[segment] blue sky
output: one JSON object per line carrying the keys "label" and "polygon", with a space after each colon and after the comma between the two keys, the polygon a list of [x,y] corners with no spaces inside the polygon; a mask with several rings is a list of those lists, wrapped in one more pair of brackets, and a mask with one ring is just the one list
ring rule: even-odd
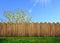
{"label": "blue sky", "polygon": [[60,0],[0,0],[0,18],[4,19],[2,20],[6,19],[4,16],[4,11],[14,11],[18,9],[21,10],[22,9],[26,10],[27,13],[30,13],[30,16],[34,19],[31,19],[35,22],[60,22]]}

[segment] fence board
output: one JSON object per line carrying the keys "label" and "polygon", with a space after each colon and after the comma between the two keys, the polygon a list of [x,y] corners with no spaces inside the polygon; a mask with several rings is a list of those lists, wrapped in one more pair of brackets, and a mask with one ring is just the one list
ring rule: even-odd
{"label": "fence board", "polygon": [[2,33],[2,31],[3,26],[1,22],[0,25],[0,37]]}
{"label": "fence board", "polygon": [[43,36],[47,36],[45,37],[51,36],[55,36],[53,37],[58,36],[60,36],[60,24],[58,23],[0,23],[0,36],[31,36],[29,37],[34,36],[40,36],[38,37]]}
{"label": "fence board", "polygon": [[56,28],[55,23],[52,23],[51,26],[51,36],[55,36],[55,30]]}
{"label": "fence board", "polygon": [[40,23],[35,24],[37,25],[37,29],[36,27],[37,31],[37,36],[38,36],[42,35],[40,33]]}
{"label": "fence board", "polygon": [[56,27],[55,31],[56,29],[55,33],[55,36],[60,36],[60,24],[57,23],[55,26]]}

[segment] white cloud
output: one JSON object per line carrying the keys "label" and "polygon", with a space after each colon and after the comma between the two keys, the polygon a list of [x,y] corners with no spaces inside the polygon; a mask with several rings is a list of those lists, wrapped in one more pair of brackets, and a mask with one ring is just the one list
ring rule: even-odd
{"label": "white cloud", "polygon": [[45,3],[45,4],[50,2],[52,0],[33,0],[33,2],[37,3],[35,4],[40,3]]}
{"label": "white cloud", "polygon": [[28,9],[30,10],[27,12],[31,13],[32,11],[32,9]]}
{"label": "white cloud", "polygon": [[36,8],[37,3],[38,5],[39,3],[43,5],[44,3],[44,5],[48,4],[51,0],[30,0],[33,1],[34,4],[33,5],[31,8],[31,9],[28,10],[29,13],[32,13],[32,10],[35,6]]}
{"label": "white cloud", "polygon": [[40,3],[45,3],[45,4],[50,2],[50,0],[40,0]]}
{"label": "white cloud", "polygon": [[51,0],[32,0],[33,2],[33,8],[36,7],[37,4],[41,4],[43,6],[41,7],[46,7],[46,6],[51,4]]}

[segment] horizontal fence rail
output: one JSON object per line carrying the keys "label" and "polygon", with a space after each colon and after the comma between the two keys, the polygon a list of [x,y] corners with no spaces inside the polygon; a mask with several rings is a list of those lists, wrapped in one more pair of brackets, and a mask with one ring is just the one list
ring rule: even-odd
{"label": "horizontal fence rail", "polygon": [[42,36],[43,37],[47,37],[51,36],[49,37],[54,36],[52,37],[60,36],[60,24],[58,23],[0,23],[0,37],[3,36],[12,36],[16,37],[25,36],[34,37],[32,36],[37,37],[37,36],[40,37]]}

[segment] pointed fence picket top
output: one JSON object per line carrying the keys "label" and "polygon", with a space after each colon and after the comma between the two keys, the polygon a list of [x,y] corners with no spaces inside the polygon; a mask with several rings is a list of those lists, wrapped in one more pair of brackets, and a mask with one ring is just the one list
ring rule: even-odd
{"label": "pointed fence picket top", "polygon": [[43,23],[41,22],[39,23],[0,23],[0,36],[11,36],[18,37],[22,36],[26,37],[27,36],[32,37],[33,36],[38,37],[45,36],[43,37],[54,36],[52,37],[60,36],[60,23],[58,22],[56,23],[52,22],[54,23],[47,22],[49,23],[45,22]]}

